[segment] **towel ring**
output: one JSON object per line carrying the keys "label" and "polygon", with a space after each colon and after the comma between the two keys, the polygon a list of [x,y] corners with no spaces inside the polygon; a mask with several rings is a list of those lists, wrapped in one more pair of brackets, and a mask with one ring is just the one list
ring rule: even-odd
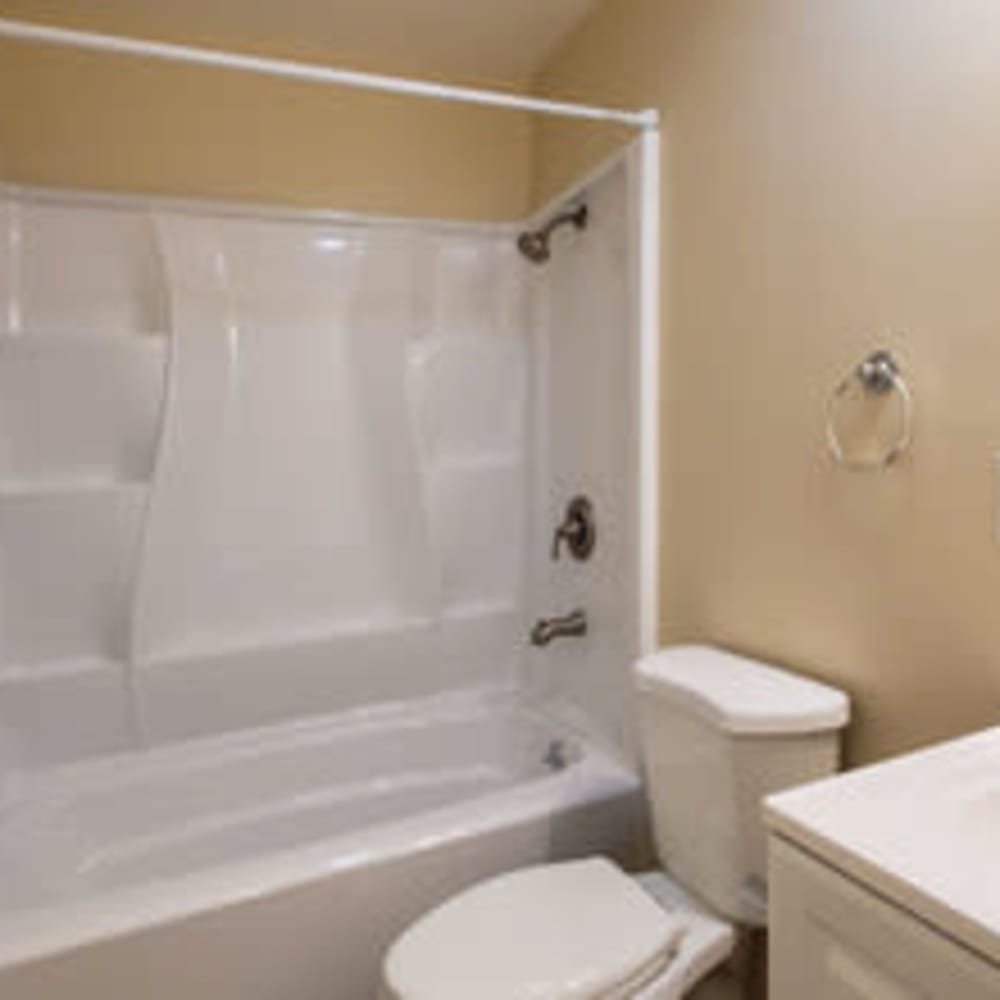
{"label": "towel ring", "polygon": [[[894,358],[888,351],[880,350],[868,356],[836,386],[827,403],[826,414],[826,432],[828,448],[838,465],[853,471],[872,471],[886,468],[895,462],[908,448],[912,439],[913,401],[911,393]],[[901,403],[901,424],[899,434],[880,454],[870,458],[852,458],[845,453],[837,431],[834,418],[837,405],[855,381],[866,393],[874,395],[885,395],[895,390],[899,395]]]}

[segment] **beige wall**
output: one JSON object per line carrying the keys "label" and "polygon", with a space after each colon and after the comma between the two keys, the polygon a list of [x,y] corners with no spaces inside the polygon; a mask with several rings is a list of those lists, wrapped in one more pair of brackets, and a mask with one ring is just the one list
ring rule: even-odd
{"label": "beige wall", "polygon": [[524,215],[530,184],[530,121],[522,114],[356,92],[234,73],[0,42],[0,179],[37,184],[242,199],[381,213],[455,218],[508,219]]}
{"label": "beige wall", "polygon": [[[992,539],[992,456],[1000,436],[1000,3],[985,0],[608,0],[551,60],[539,83],[548,94],[656,107],[665,114],[664,516],[662,624],[664,639],[703,638],[791,664],[846,687],[856,699],[851,758],[866,760],[1000,720],[1000,546]],[[823,444],[823,402],[840,375],[877,343],[897,350],[913,383],[918,413],[913,455],[884,475],[853,475],[832,468]],[[545,125],[539,139],[539,193],[545,193],[603,150],[611,138]]]}

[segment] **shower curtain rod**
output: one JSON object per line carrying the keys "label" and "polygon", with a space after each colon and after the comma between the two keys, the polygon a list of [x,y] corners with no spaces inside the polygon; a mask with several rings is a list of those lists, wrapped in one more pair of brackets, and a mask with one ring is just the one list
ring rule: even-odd
{"label": "shower curtain rod", "polygon": [[235,70],[360,89],[518,110],[563,117],[613,122],[643,129],[658,128],[659,115],[655,109],[630,111],[534,98],[477,88],[449,85],[394,76],[344,69],[172,43],[160,42],[0,18],[0,36],[10,39]]}

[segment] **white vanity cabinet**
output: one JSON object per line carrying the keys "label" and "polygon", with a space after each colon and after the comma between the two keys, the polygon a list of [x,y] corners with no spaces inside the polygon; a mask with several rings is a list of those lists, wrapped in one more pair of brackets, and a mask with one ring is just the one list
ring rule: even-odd
{"label": "white vanity cabinet", "polygon": [[770,842],[769,1000],[997,1000],[1000,996],[1000,968],[803,851],[774,836]]}
{"label": "white vanity cabinet", "polygon": [[769,832],[769,1000],[1000,1000],[1000,727],[775,795],[765,802],[765,817]]}

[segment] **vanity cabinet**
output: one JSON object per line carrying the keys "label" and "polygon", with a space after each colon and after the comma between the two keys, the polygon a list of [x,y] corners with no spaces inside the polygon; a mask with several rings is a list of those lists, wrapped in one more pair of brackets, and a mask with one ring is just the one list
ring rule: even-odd
{"label": "vanity cabinet", "polygon": [[1000,967],[868,888],[781,837],[771,835],[769,849],[769,994],[770,1000],[1000,1000]]}
{"label": "vanity cabinet", "polygon": [[764,816],[770,838],[770,1000],[1000,1000],[1000,727],[996,727],[773,795],[764,800]]}

